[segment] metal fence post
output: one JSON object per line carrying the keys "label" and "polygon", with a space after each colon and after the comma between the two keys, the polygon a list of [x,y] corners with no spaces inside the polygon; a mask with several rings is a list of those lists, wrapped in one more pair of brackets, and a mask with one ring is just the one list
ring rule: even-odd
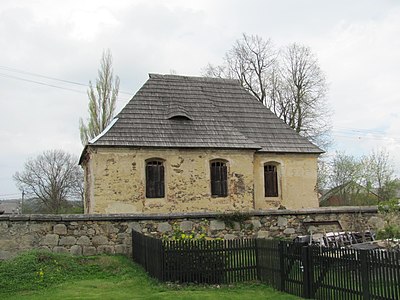
{"label": "metal fence post", "polygon": [[280,269],[280,279],[279,290],[281,291],[285,291],[285,276],[284,259],[284,247],[286,244],[285,242],[281,241],[280,240],[278,247],[279,251]]}
{"label": "metal fence post", "polygon": [[312,287],[313,275],[311,255],[311,250],[309,246],[303,246],[302,249],[301,253],[303,270],[303,297],[306,298],[312,298]]}
{"label": "metal fence post", "polygon": [[370,296],[369,277],[370,270],[369,269],[368,254],[368,250],[361,250],[357,253],[359,253],[360,260],[361,286],[362,284],[363,298],[365,300],[370,300]]}

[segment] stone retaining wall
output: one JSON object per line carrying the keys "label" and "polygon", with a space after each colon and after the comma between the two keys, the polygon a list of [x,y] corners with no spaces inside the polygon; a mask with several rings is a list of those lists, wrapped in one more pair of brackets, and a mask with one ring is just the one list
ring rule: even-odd
{"label": "stone retaining wall", "polygon": [[274,210],[230,215],[214,213],[204,213],[141,215],[125,214],[103,215],[96,214],[78,215],[0,215],[0,259],[6,259],[12,257],[21,252],[32,249],[44,249],[55,252],[63,252],[78,255],[91,255],[105,253],[131,255],[132,249],[131,233],[132,229],[161,238],[184,234],[196,236],[202,235],[211,238],[218,238],[231,239],[245,237],[278,238],[293,238],[311,231],[315,234],[330,231],[344,231],[375,229],[383,227],[383,221],[377,213],[377,207],[334,207],[299,210]]}

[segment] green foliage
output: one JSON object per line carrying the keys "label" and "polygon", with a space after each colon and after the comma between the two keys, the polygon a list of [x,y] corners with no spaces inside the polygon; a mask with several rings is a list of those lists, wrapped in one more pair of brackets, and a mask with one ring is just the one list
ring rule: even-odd
{"label": "green foliage", "polygon": [[378,231],[377,235],[379,239],[400,239],[400,200],[396,199],[394,199],[387,201],[383,202],[378,205],[378,212],[382,215],[384,219],[386,224],[382,230]]}
{"label": "green foliage", "polygon": [[181,230],[179,224],[175,223],[173,225],[173,230],[172,234],[165,233],[162,238],[164,239],[162,240],[184,241],[195,240],[205,240],[206,235],[205,231],[206,231],[205,227],[201,227],[199,232],[197,233],[193,230],[189,231],[185,231]]}
{"label": "green foliage", "polygon": [[81,118],[80,120],[80,133],[81,141],[84,146],[92,139],[97,136],[110,124],[114,117],[119,88],[119,83],[120,81],[118,75],[114,78],[112,64],[112,57],[111,52],[109,49],[103,52],[101,60],[101,65],[98,71],[98,76],[95,87],[93,86],[92,82],[89,82],[89,88],[88,92],[89,102],[88,106],[89,110],[89,118],[86,125]]}
{"label": "green foliage", "polygon": [[4,300],[9,299],[101,299],[161,299],[165,300],[192,299],[244,299],[275,299],[282,300],[299,298],[276,291],[269,287],[262,284],[254,283],[225,286],[216,285],[212,286],[161,284],[152,279],[138,266],[127,257],[119,256],[75,257],[65,254],[57,254],[35,251],[23,254],[9,261],[0,261],[0,299]]}
{"label": "green foliage", "polygon": [[400,215],[400,200],[398,199],[392,199],[387,201],[381,202],[378,206],[378,211],[381,213],[385,214],[394,213],[394,214],[399,213]]}
{"label": "green foliage", "polygon": [[393,238],[399,239],[400,237],[400,227],[397,225],[391,224],[387,224],[383,229],[378,231],[377,235],[378,239],[395,239]]}
{"label": "green foliage", "polygon": [[123,268],[119,261],[117,261],[125,258],[112,258],[104,256],[92,257],[75,257],[47,252],[39,251],[32,251],[18,256],[11,260],[0,262],[0,292],[14,292],[28,290],[36,290],[46,288],[70,280],[74,280],[86,278],[107,278],[116,275],[120,275],[128,273],[129,267]]}
{"label": "green foliage", "polygon": [[[40,200],[34,198],[32,199],[25,199],[23,202],[22,206],[22,210],[23,214],[45,214],[52,213],[52,211],[47,208]],[[64,202],[60,204],[60,207],[58,213],[61,214],[83,214],[83,202],[81,201],[64,201]]]}
{"label": "green foliage", "polygon": [[232,213],[226,214],[221,214],[216,217],[219,220],[224,222],[227,227],[234,228],[234,223],[236,222],[240,224],[241,225],[246,221],[250,219],[250,214],[237,211]]}

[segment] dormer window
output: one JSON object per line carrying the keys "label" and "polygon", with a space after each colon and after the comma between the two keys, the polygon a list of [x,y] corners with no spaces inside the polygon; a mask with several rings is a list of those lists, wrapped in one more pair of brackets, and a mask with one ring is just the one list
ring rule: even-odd
{"label": "dormer window", "polygon": [[185,104],[182,100],[172,99],[168,99],[164,100],[168,103],[166,110],[166,118],[170,120],[179,120],[177,121],[193,120],[193,119],[186,108],[184,104]]}
{"label": "dormer window", "polygon": [[188,120],[192,120],[188,115],[184,114],[170,114],[172,115],[168,115],[168,119],[171,120],[183,121]]}

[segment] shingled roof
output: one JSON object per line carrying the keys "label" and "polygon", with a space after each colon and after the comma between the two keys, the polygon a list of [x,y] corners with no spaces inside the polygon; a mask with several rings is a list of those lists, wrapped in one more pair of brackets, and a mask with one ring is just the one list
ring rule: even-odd
{"label": "shingled roof", "polygon": [[322,153],[323,151],[295,132],[243,88],[237,80],[169,75],[150,74],[149,79],[117,116],[113,123],[100,135],[89,143],[89,145],[100,146],[166,147],[193,148],[218,148],[253,149],[264,152],[309,153]]}

